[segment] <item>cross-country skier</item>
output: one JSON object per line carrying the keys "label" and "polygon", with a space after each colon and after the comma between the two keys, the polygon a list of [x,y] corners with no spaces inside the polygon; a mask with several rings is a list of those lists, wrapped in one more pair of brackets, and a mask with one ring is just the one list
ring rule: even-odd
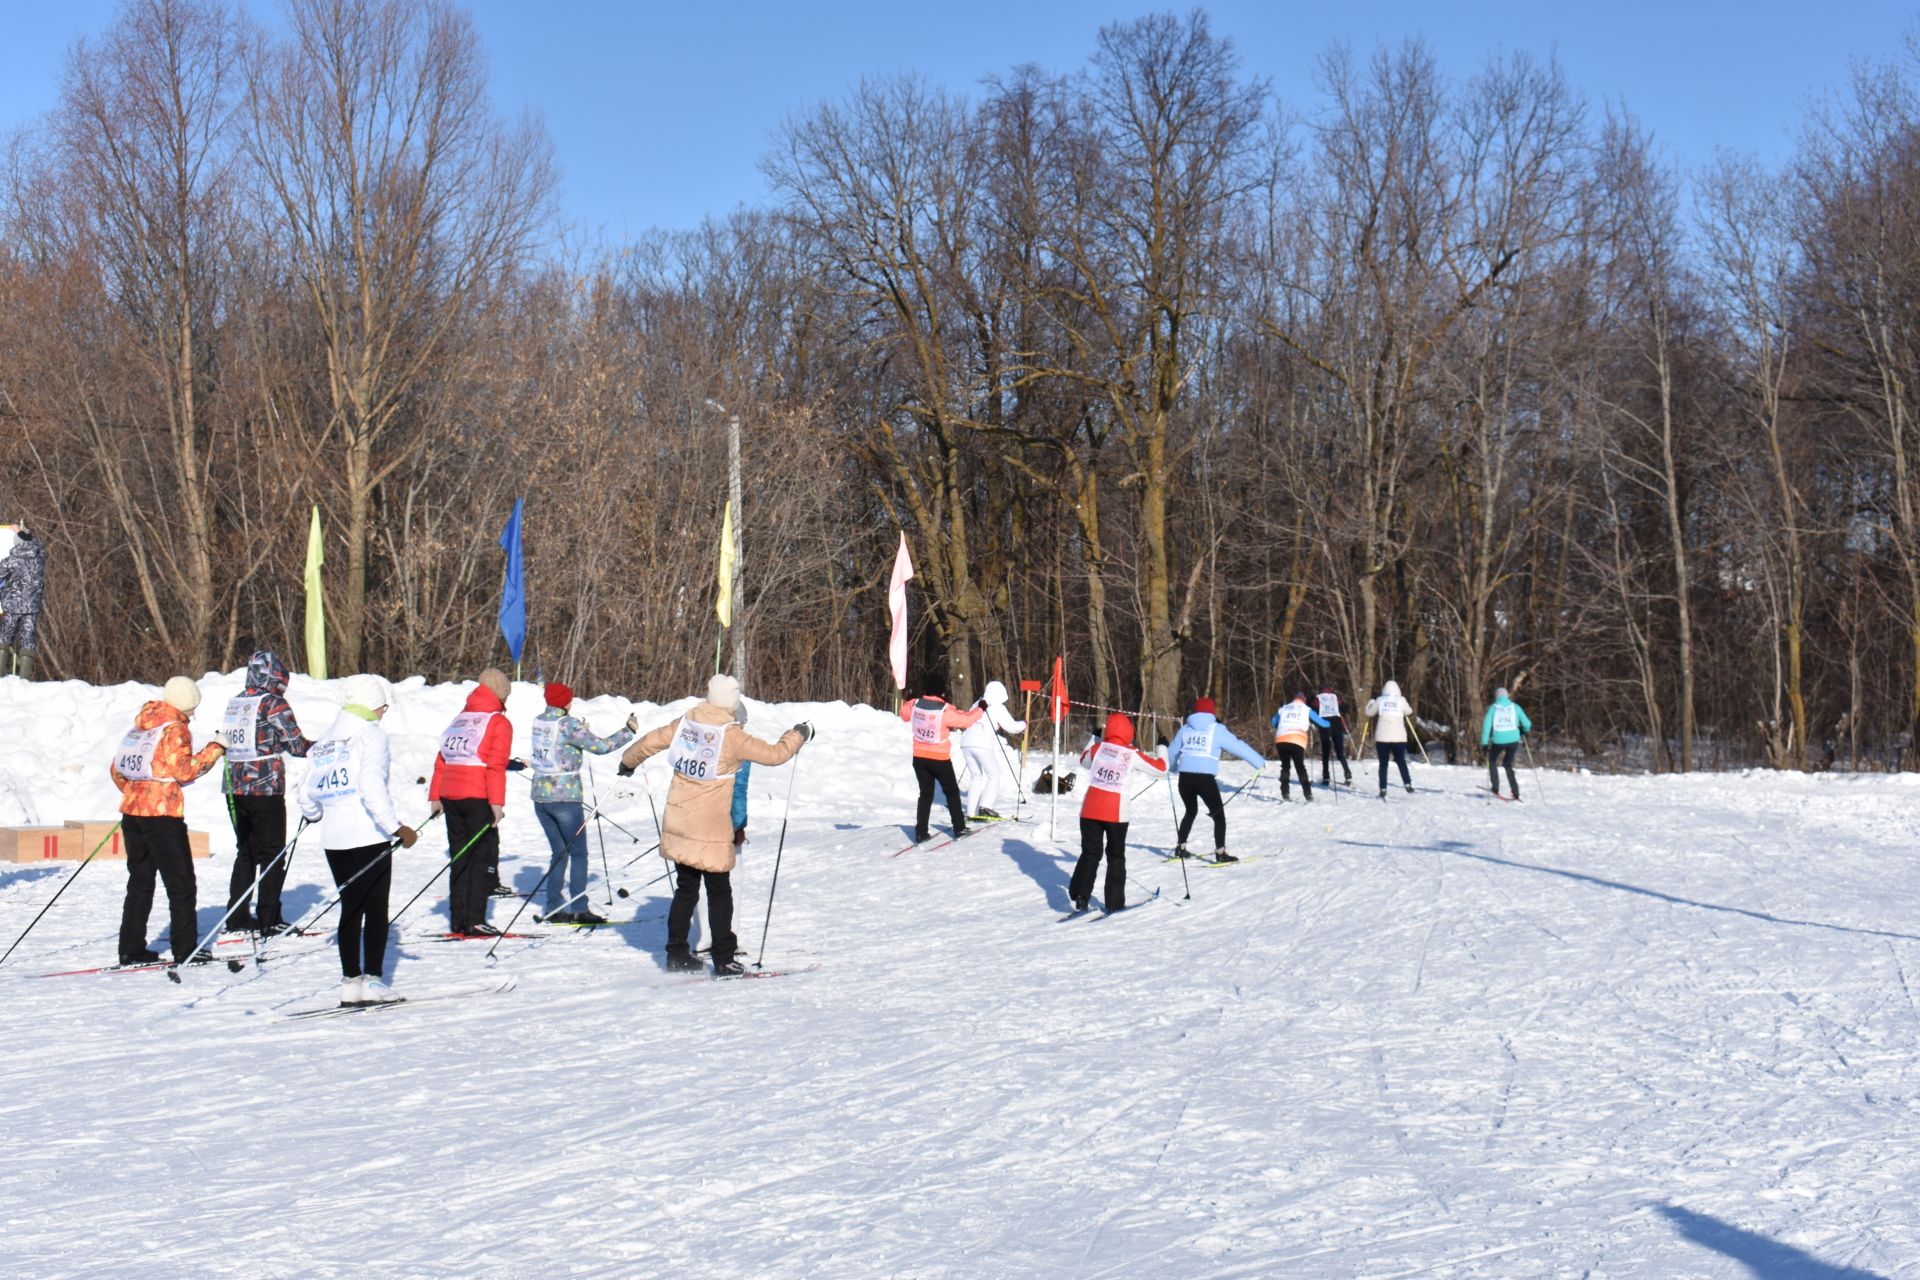
{"label": "cross-country skier", "polygon": [[1483,718],[1481,745],[1486,750],[1491,789],[1494,795],[1499,795],[1499,767],[1503,762],[1513,798],[1519,800],[1518,785],[1514,770],[1514,760],[1522,737],[1531,731],[1531,722],[1522,708],[1511,700],[1508,690],[1503,687],[1496,690],[1493,703],[1489,705]]}
{"label": "cross-country skier", "polygon": [[[746,830],[748,819],[748,797],[751,762],[742,760],[737,769],[730,808],[730,817],[733,828],[733,843],[737,849],[747,841]],[[743,697],[735,711],[735,722],[744,728],[748,722],[748,711]]]}
{"label": "cross-country skier", "polygon": [[1163,773],[1169,768],[1165,758],[1140,752],[1134,746],[1134,727],[1126,715],[1116,711],[1108,716],[1103,737],[1090,741],[1081,754],[1081,763],[1089,769],[1089,786],[1083,797],[1080,820],[1082,850],[1070,881],[1069,892],[1074,911],[1087,911],[1103,853],[1106,860],[1104,904],[1109,913],[1125,910],[1125,848],[1129,817],[1128,778],[1137,762]]}
{"label": "cross-country skier", "polygon": [[1281,705],[1270,721],[1275,734],[1275,743],[1279,754],[1282,800],[1290,799],[1290,768],[1298,774],[1306,801],[1310,803],[1313,798],[1307,767],[1306,750],[1311,726],[1327,729],[1330,723],[1309,706],[1304,692],[1296,692],[1290,701]]}
{"label": "cross-country skier", "polygon": [[449,904],[451,934],[496,937],[500,931],[487,922],[488,901],[497,881],[500,823],[505,817],[505,776],[511,752],[511,726],[505,714],[505,701],[512,687],[504,672],[492,667],[482,672],[461,713],[442,734],[428,792],[433,814],[445,812],[452,868]]}
{"label": "cross-country skier", "polygon": [[1184,809],[1178,825],[1176,856],[1184,859],[1191,856],[1186,842],[1197,814],[1197,802],[1204,802],[1212,821],[1214,836],[1214,862],[1238,861],[1226,849],[1226,820],[1217,778],[1221,751],[1231,752],[1258,770],[1265,766],[1261,755],[1217,722],[1215,700],[1204,697],[1197,699],[1192,712],[1175,735],[1167,765],[1178,774],[1178,790]]}
{"label": "cross-country skier", "polygon": [[1410,794],[1414,791],[1409,773],[1407,746],[1408,734],[1407,724],[1414,711],[1395,681],[1389,680],[1384,684],[1380,697],[1368,700],[1364,715],[1375,720],[1374,737],[1379,769],[1379,797],[1384,800],[1386,794],[1389,758],[1395,760],[1406,791]]}
{"label": "cross-country skier", "polygon": [[998,734],[1017,735],[1026,732],[1026,722],[1013,719],[1007,709],[1008,693],[1002,681],[991,681],[974,709],[982,713],[981,718],[962,732],[959,742],[969,778],[962,790],[973,795],[963,806],[970,819],[997,820],[1000,816],[994,808],[1001,780],[1010,768],[1004,750],[996,739]]}
{"label": "cross-country skier", "polygon": [[146,934],[157,872],[168,897],[171,948],[176,965],[192,956],[196,963],[211,959],[197,947],[196,886],[181,787],[198,779],[220,762],[225,749],[217,739],[195,754],[188,719],[202,698],[196,683],[183,675],[168,679],[161,699],[144,703],[114,756],[109,774],[123,796],[120,804],[128,877],[119,935],[120,964],[155,963],[161,957],[147,946]]}
{"label": "cross-country skier", "polygon": [[0,675],[8,674],[6,658],[11,653],[13,673],[26,680],[32,680],[37,640],[38,616],[43,603],[45,572],[45,545],[24,525],[18,529],[13,548],[4,560],[0,560]]}
{"label": "cross-country skier", "polygon": [[416,831],[398,820],[389,785],[389,738],[380,723],[391,703],[390,686],[378,676],[362,674],[346,679],[343,709],[309,754],[309,768],[298,797],[302,816],[321,825],[322,844],[339,893],[341,916],[336,939],[344,978],[340,1001],[344,1005],[387,1003],[396,998],[383,976],[389,929],[389,906],[393,847],[412,848],[417,838]]}
{"label": "cross-country skier", "polygon": [[675,892],[669,913],[665,961],[669,971],[696,971],[701,967],[688,947],[692,918],[703,886],[708,902],[708,937],[715,977],[737,976],[745,971],[736,958],[737,939],[733,931],[730,873],[737,862],[731,811],[737,769],[742,760],[776,767],[789,761],[814,734],[810,723],[796,724],[773,743],[751,736],[734,718],[741,699],[739,682],[731,675],[718,674],[708,682],[707,698],[678,719],[642,735],[623,753],[618,773],[627,777],[649,757],[666,750],[673,772],[662,822],[662,854],[678,866]]}
{"label": "cross-country skier", "polygon": [[916,844],[930,839],[929,824],[935,783],[939,784],[945,795],[955,839],[967,833],[963,799],[952,761],[951,730],[971,727],[985,715],[979,710],[962,711],[945,701],[945,678],[935,674],[923,678],[921,695],[903,705],[899,714],[912,728],[913,769],[919,786],[914,837]]}
{"label": "cross-country skier", "polygon": [[590,910],[586,899],[589,871],[581,775],[583,752],[604,755],[626,746],[638,730],[637,718],[630,714],[623,728],[604,738],[594,734],[584,722],[570,713],[575,694],[564,682],[545,685],[545,709],[532,723],[531,780],[535,813],[552,853],[545,881],[545,920],[558,923],[605,924],[606,920]]}
{"label": "cross-country skier", "polygon": [[1347,729],[1342,700],[1329,686],[1322,686],[1317,696],[1318,713],[1326,723],[1320,735],[1323,786],[1331,786],[1330,766],[1332,759],[1337,758],[1342,766],[1345,785],[1350,787],[1353,780],[1346,747]]}
{"label": "cross-country skier", "polygon": [[259,650],[250,657],[243,693],[226,704],[220,737],[226,749],[224,784],[236,840],[236,855],[228,893],[229,928],[256,929],[269,936],[286,930],[280,897],[290,860],[280,856],[287,842],[286,773],[283,756],[306,757],[312,744],[303,734],[285,695],[289,677],[286,667],[271,650]]}

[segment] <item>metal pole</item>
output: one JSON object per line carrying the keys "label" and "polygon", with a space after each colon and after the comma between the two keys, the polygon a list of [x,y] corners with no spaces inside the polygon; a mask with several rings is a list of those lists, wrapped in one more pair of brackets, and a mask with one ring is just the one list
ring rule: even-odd
{"label": "metal pole", "polygon": [[1050,840],[1057,841],[1057,811],[1060,786],[1059,761],[1059,747],[1060,719],[1054,719],[1053,724],[1051,775],[1052,782],[1049,819],[1050,825]]}
{"label": "metal pole", "polygon": [[747,683],[746,654],[744,631],[744,592],[741,551],[743,540],[742,480],[740,454],[740,420],[738,415],[730,413],[728,421],[729,489],[733,520],[734,568],[732,578],[731,624],[733,656],[733,675],[744,687]]}

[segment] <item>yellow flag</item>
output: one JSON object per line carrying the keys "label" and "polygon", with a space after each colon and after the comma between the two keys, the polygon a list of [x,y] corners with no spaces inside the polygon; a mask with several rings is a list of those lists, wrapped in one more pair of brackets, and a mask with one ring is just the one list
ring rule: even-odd
{"label": "yellow flag", "polygon": [[305,631],[308,674],[318,680],[328,679],[324,606],[321,570],[324,559],[321,522],[316,504],[311,516],[305,567]]}
{"label": "yellow flag", "polygon": [[731,516],[731,505],[730,500],[725,506],[722,526],[717,576],[718,592],[716,611],[720,624],[724,627],[731,627],[733,580],[737,555]]}

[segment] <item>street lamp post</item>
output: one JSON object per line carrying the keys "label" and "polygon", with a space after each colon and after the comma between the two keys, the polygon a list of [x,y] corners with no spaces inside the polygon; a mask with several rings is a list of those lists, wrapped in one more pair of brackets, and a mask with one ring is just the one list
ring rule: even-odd
{"label": "street lamp post", "polygon": [[732,600],[730,608],[733,658],[732,674],[745,687],[747,680],[744,628],[744,595],[741,550],[743,543],[742,483],[740,453],[740,418],[715,399],[708,398],[704,401],[708,408],[728,415],[729,494],[731,508],[735,561],[731,587]]}

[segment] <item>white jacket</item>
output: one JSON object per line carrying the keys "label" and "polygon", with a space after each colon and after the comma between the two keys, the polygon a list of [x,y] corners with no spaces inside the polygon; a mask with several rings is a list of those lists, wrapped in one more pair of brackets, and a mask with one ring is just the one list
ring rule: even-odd
{"label": "white jacket", "polygon": [[961,733],[960,745],[965,749],[989,753],[995,749],[994,739],[997,731],[1015,734],[1023,733],[1027,727],[1024,721],[1014,720],[1006,709],[1009,693],[1000,681],[992,681],[987,686],[980,704],[987,713]]}
{"label": "white jacket", "polygon": [[1411,705],[1402,695],[1398,683],[1390,680],[1385,683],[1380,697],[1367,701],[1364,716],[1377,718],[1373,740],[1382,743],[1404,743],[1408,741],[1407,721],[1414,715]]}
{"label": "white jacket", "polygon": [[299,810],[306,819],[321,823],[323,847],[332,850],[354,849],[392,841],[400,825],[389,789],[389,739],[380,725],[342,710],[329,730],[315,742],[308,757],[308,771],[299,793]]}

